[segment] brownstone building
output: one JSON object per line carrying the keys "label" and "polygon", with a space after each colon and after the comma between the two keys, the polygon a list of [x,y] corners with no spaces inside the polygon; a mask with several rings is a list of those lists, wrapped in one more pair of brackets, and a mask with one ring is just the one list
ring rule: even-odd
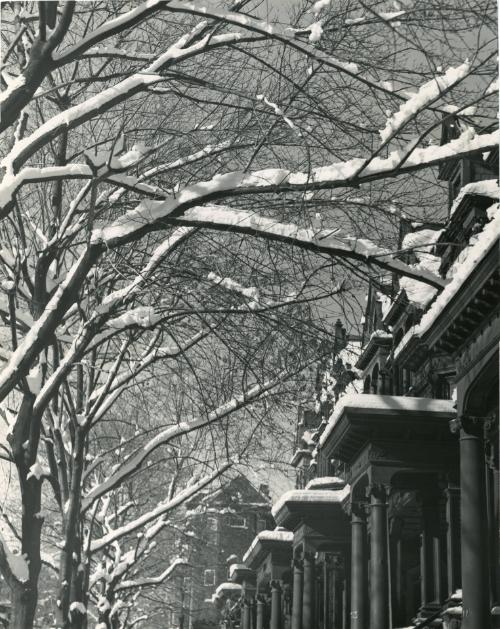
{"label": "brownstone building", "polygon": [[[500,315],[498,151],[444,165],[438,175],[449,184],[448,220],[443,224],[401,222],[399,249],[406,262],[438,272],[449,281],[441,294],[417,281],[392,277],[371,278],[360,353],[355,366],[335,363],[350,393],[331,397],[326,414],[323,408],[303,412],[293,464],[297,467],[297,489],[284,494],[273,506],[274,521],[289,534],[273,531],[256,538],[246,558],[256,584],[256,600],[251,590],[242,592],[248,612],[241,619],[241,629],[376,629],[440,627],[444,629],[489,629],[500,626],[499,532],[499,421],[498,382]],[[361,384],[362,393],[352,392],[354,383]],[[451,130],[447,126],[443,131],[444,141]]]}

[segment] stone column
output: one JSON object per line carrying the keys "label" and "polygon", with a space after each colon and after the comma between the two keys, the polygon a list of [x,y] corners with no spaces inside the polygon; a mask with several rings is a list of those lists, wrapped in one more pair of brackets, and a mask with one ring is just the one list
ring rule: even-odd
{"label": "stone column", "polygon": [[351,629],[366,629],[367,623],[367,605],[368,601],[367,580],[367,549],[366,516],[364,505],[352,505],[351,512],[351,588],[350,607]]}
{"label": "stone column", "polygon": [[490,593],[486,492],[484,441],[483,432],[487,418],[481,417],[462,416],[451,425],[453,431],[460,430],[461,543],[461,558],[463,605],[463,618],[462,629],[489,629],[491,625],[489,591]]}
{"label": "stone column", "polygon": [[264,619],[265,607],[265,603],[261,596],[258,596],[256,603],[256,629],[264,629]]}
{"label": "stone column", "polygon": [[250,613],[248,601],[247,597],[243,597],[242,601],[241,612],[241,625],[242,629],[250,629]]}
{"label": "stone column", "polygon": [[420,560],[421,570],[421,610],[425,616],[435,612],[443,601],[442,584],[441,557],[440,515],[439,506],[439,496],[433,492],[424,491],[422,498],[422,524]]}
{"label": "stone column", "polygon": [[242,629],[252,629],[252,616],[251,601],[249,598],[245,598],[245,622]]}
{"label": "stone column", "polygon": [[255,629],[256,625],[256,600],[253,596],[250,600],[250,607],[249,611],[250,621],[250,629]]}
{"label": "stone column", "polygon": [[305,552],[303,562],[304,567],[303,576],[303,590],[302,613],[302,629],[317,629],[315,626],[314,610],[315,606],[314,587],[315,583],[315,564],[313,552]]}
{"label": "stone column", "polygon": [[445,491],[446,499],[447,544],[447,574],[448,594],[451,595],[457,590],[461,588],[460,546],[460,491],[458,487],[448,486]]}
{"label": "stone column", "polygon": [[397,516],[393,516],[389,523],[389,544],[391,591],[392,621],[394,626],[399,626],[404,624],[405,620],[405,616],[403,608],[403,590],[404,578],[403,555],[403,547],[402,532],[404,524],[403,519]]}
{"label": "stone column", "polygon": [[281,587],[279,581],[275,580],[271,580],[271,616],[270,629],[281,629]]}
{"label": "stone column", "polygon": [[302,629],[302,610],[303,588],[303,565],[301,559],[296,558],[293,563],[293,582],[292,605],[292,616],[291,629]]}
{"label": "stone column", "polygon": [[371,513],[370,517],[371,529],[370,583],[370,629],[387,629],[390,625],[389,573],[388,566],[388,553],[387,502],[387,491],[384,485],[371,485],[370,490]]}
{"label": "stone column", "polygon": [[331,585],[330,578],[329,570],[330,572],[331,559],[326,553],[325,555],[323,565],[323,598],[322,602],[323,614],[323,629],[329,629],[330,624],[329,620],[331,600],[330,591]]}

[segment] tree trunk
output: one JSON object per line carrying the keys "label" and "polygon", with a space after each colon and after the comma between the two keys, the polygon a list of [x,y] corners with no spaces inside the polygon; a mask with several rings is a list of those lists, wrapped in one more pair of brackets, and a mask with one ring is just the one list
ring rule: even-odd
{"label": "tree trunk", "polygon": [[33,415],[34,394],[26,391],[12,433],[9,438],[14,459],[18,472],[22,501],[21,552],[27,560],[29,577],[27,581],[11,584],[12,596],[12,612],[11,629],[32,629],[38,600],[38,580],[41,567],[41,531],[43,520],[40,514],[41,504],[41,492],[42,480],[33,475],[28,478],[30,472],[30,468],[36,461],[39,437],[39,419]]}

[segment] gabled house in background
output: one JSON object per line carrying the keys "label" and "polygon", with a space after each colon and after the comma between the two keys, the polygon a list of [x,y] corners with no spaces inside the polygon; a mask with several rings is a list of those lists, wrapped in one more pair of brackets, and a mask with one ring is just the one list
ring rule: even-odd
{"label": "gabled house in background", "polygon": [[[242,561],[243,556],[254,538],[259,532],[274,527],[274,521],[271,515],[272,500],[268,483],[260,483],[256,488],[243,473],[231,472],[223,477],[219,488],[211,488],[199,493],[188,504],[184,532],[188,537],[185,551],[189,564],[179,576],[173,593],[175,599],[172,603],[173,612],[166,627],[173,629],[212,629],[219,626],[219,621],[223,612],[222,605],[216,604],[220,598],[217,590],[221,583],[229,582],[230,576]],[[289,487],[288,478],[277,478],[282,487]],[[281,477],[280,471],[276,471],[274,476]],[[241,589],[234,585],[232,592]]]}
{"label": "gabled house in background", "polygon": [[[236,626],[246,629],[379,629],[439,627],[443,629],[492,629],[500,626],[499,463],[500,222],[497,149],[488,153],[442,165],[438,176],[448,183],[448,219],[442,224],[401,222],[399,253],[408,263],[434,271],[449,281],[441,293],[417,281],[389,276],[371,278],[360,349],[350,384],[339,388],[348,394],[332,396],[327,415],[318,408],[302,409],[293,463],[297,469],[297,489],[282,494],[271,511],[279,528],[257,536],[246,555],[246,570],[253,570],[257,593],[243,591],[241,604],[247,611]],[[458,122],[443,124],[443,141],[456,136]],[[257,578],[264,572],[277,575],[271,582]],[[352,392],[352,385],[362,381],[362,393]]]}

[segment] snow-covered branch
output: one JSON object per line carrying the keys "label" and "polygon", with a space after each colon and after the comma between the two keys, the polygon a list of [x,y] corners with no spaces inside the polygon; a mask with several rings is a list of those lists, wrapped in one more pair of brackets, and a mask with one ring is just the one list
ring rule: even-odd
{"label": "snow-covered branch", "polygon": [[155,577],[145,577],[140,579],[130,580],[123,580],[120,584],[116,586],[115,590],[116,592],[139,587],[143,588],[161,584],[169,578],[175,571],[178,567],[187,565],[187,560],[180,558],[176,558],[161,574]]}
{"label": "snow-covered branch", "polygon": [[[91,552],[94,553],[100,550],[124,536],[129,534],[142,527],[177,507],[193,496],[230,468],[233,463],[228,461],[218,467],[199,481],[187,487],[172,498],[164,503],[160,504],[155,508],[135,519],[116,529],[111,531],[102,537],[93,541],[90,547]],[[84,501],[84,506],[89,504],[88,497]]]}
{"label": "snow-covered branch", "polygon": [[310,228],[301,228],[295,224],[281,223],[273,219],[223,206],[204,206],[191,208],[178,222],[217,229],[230,229],[235,233],[249,234],[273,240],[286,242],[305,249],[338,257],[352,259],[417,279],[441,289],[447,284],[442,278],[424,269],[418,270],[394,257],[391,252],[378,246],[367,238],[358,238],[348,235],[343,235],[337,230],[324,229],[317,231]]}
{"label": "snow-covered branch", "polygon": [[[247,173],[238,171],[217,175],[210,180],[199,182],[181,189],[175,196],[170,196],[166,201],[154,201],[144,200],[135,208],[106,226],[94,230],[92,237],[93,243],[105,243],[107,247],[114,247],[126,242],[132,241],[144,234],[159,227],[166,219],[180,217],[190,208],[201,203],[230,196],[294,190],[317,189],[328,189],[355,186],[374,180],[400,175],[477,152],[490,150],[497,146],[500,135],[498,131],[489,134],[477,135],[468,128],[460,137],[448,143],[438,147],[415,148],[409,157],[406,150],[392,152],[388,158],[374,158],[364,169],[365,159],[359,158],[315,168],[310,173],[296,172],[284,169],[269,169]],[[403,166],[399,167],[402,160],[405,160]]]}
{"label": "snow-covered branch", "polygon": [[[267,380],[260,384],[256,384],[249,388],[239,395],[234,397],[208,413],[203,417],[194,419],[171,426],[162,431],[122,463],[119,468],[115,471],[103,482],[89,492],[82,502],[82,510],[88,509],[94,501],[113,489],[140,468],[142,464],[155,450],[169,443],[174,439],[205,427],[217,422],[234,412],[257,400],[262,396],[278,386],[285,380],[293,374],[288,371],[282,371],[276,376]],[[302,365],[296,372],[300,371],[305,367]]]}

